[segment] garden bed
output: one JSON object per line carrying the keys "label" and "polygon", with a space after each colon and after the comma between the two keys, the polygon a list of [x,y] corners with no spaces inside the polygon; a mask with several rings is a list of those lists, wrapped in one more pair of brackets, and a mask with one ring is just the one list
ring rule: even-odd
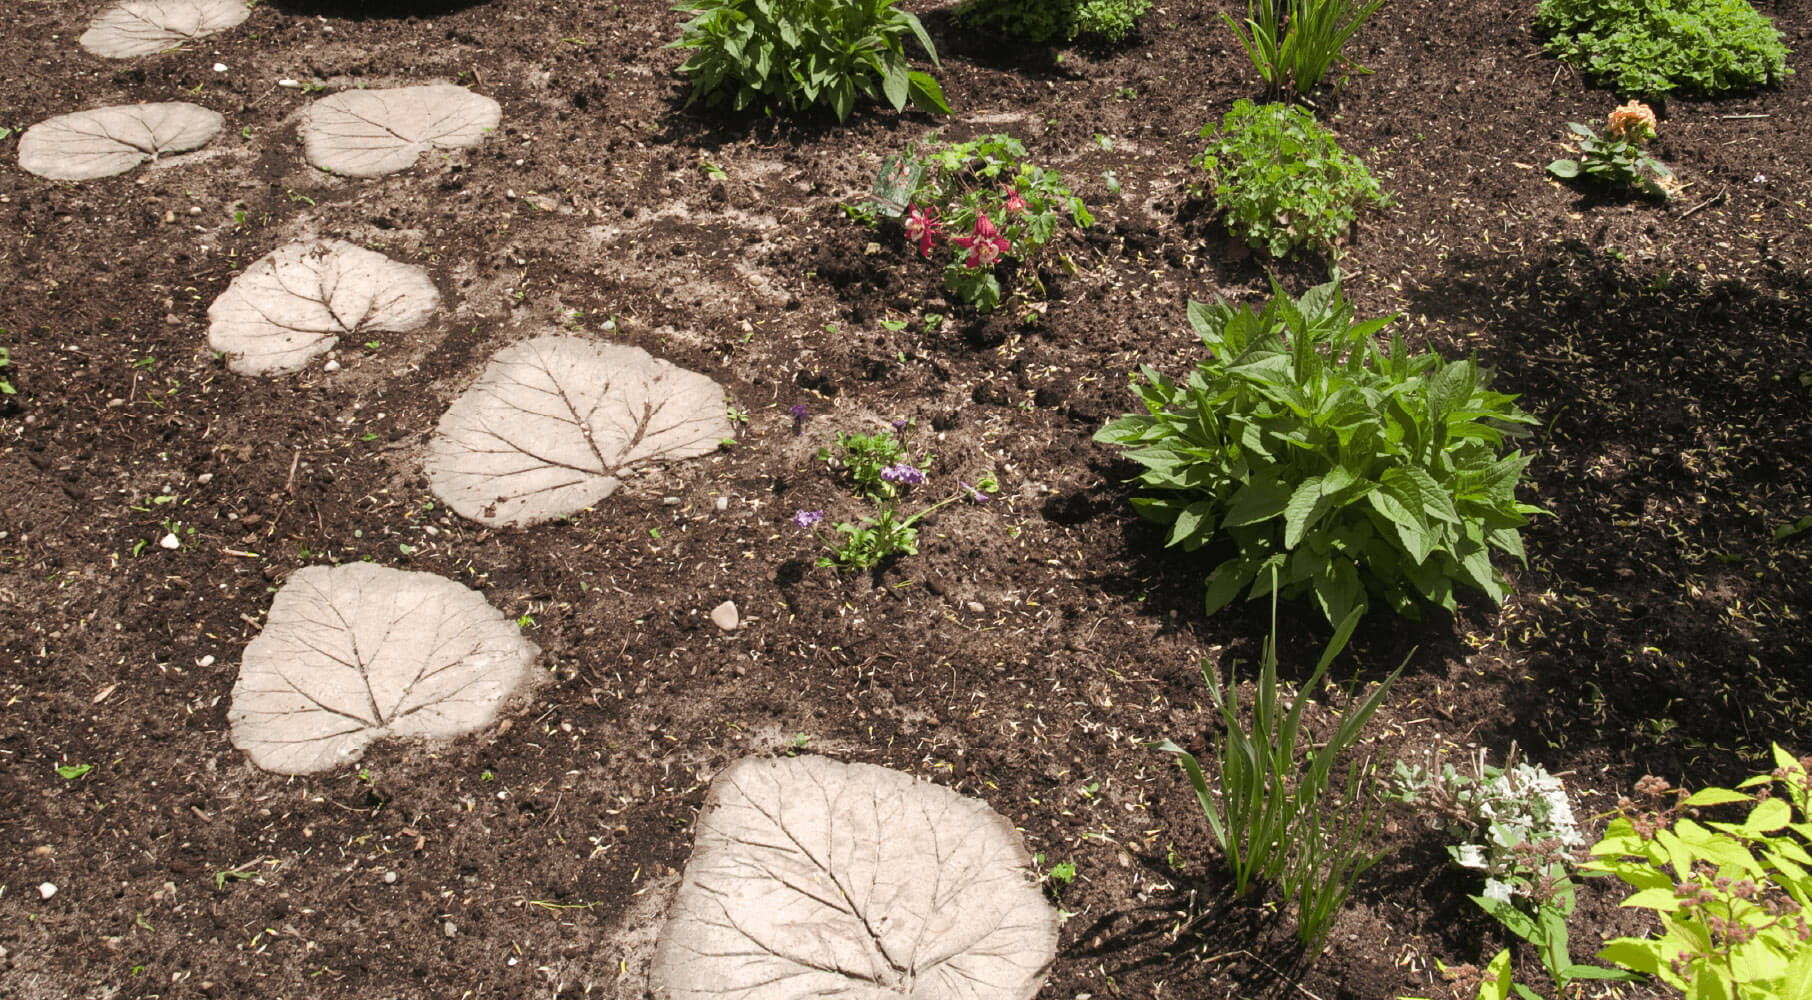
{"label": "garden bed", "polygon": [[[1267,259],[1229,238],[1190,187],[1200,128],[1257,88],[1214,4],[1158,6],[1118,49],[1028,47],[963,31],[942,4],[915,3],[940,51],[949,119],[861,104],[848,120],[742,118],[687,108],[668,4],[494,3],[427,10],[278,2],[178,52],[103,61],[75,45],[99,4],[48,0],[7,9],[0,69],[0,337],[15,395],[0,397],[0,829],[0,991],[12,996],[636,997],[710,778],[746,754],[812,753],[903,770],[984,800],[1019,827],[1042,869],[1073,863],[1075,880],[1048,888],[1067,917],[1043,997],[1445,997],[1435,963],[1481,962],[1508,942],[1446,862],[1443,839],[1405,812],[1391,826],[1393,854],[1360,880],[1322,956],[1302,955],[1285,908],[1231,896],[1194,795],[1158,738],[1204,752],[1218,725],[1197,664],[1255,660],[1269,620],[1261,601],[1202,615],[1203,559],[1171,548],[1127,504],[1133,465],[1091,435],[1133,404],[1126,375],[1142,363],[1177,376],[1201,356],[1185,303],[1267,295]],[[1668,100],[1655,151],[1686,187],[1671,204],[1628,199],[1549,178],[1568,121],[1600,122],[1617,100],[1542,52],[1525,3],[1390,0],[1349,49],[1366,68],[1322,114],[1396,202],[1362,218],[1339,263],[1362,316],[1389,315],[1414,344],[1477,358],[1536,420],[1521,498],[1541,506],[1502,608],[1479,599],[1416,623],[1371,613],[1335,673],[1376,681],[1409,657],[1365,744],[1383,760],[1441,745],[1521,750],[1566,781],[1594,828],[1644,773],[1698,787],[1762,771],[1771,739],[1808,753],[1812,533],[1786,531],[1812,513],[1808,73],[1747,98]],[[549,678],[490,728],[442,747],[381,742],[356,764],[303,779],[258,771],[228,739],[229,693],[278,586],[300,567],[367,560],[458,580],[522,626]],[[456,515],[430,493],[422,459],[442,414],[500,348],[554,331],[624,343],[718,381],[732,402],[734,445],[637,476],[586,511],[531,528],[489,526]],[[1056,239],[1045,302],[982,316],[951,302],[897,227],[865,230],[838,206],[864,201],[881,159],[936,127],[950,137],[1008,131],[1072,182],[1097,223]],[[209,307],[240,270],[293,239],[341,239],[427,270],[443,302],[426,326],[351,342],[292,376],[241,377],[208,347]],[[923,523],[918,553],[857,574],[815,565],[823,549],[795,511],[860,512],[845,480],[816,456],[838,433],[904,421],[908,448],[935,455],[928,492],[992,470],[1002,489],[988,504],[954,503]],[[375,180],[325,174],[304,163],[297,122],[306,104],[336,91],[441,82],[464,85],[501,105],[502,124],[481,141]],[[202,151],[104,180],[50,183],[17,168],[18,130],[90,106],[180,100],[224,114],[225,130]],[[1573,923],[1576,959],[1645,923],[1617,906],[1622,884],[1591,881]],[[1306,674],[1329,630],[1319,611],[1286,603],[1278,614],[1286,677]],[[1295,293],[1325,279],[1327,262],[1307,257],[1270,268]],[[1812,31],[1763,1],[1798,53]],[[727,599],[741,618],[728,632],[709,617]],[[1542,981],[1525,948],[1519,979]]]}

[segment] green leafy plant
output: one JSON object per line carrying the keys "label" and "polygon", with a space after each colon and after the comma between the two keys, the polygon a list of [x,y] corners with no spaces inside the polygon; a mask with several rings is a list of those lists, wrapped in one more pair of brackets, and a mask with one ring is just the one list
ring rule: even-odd
{"label": "green leafy plant", "polygon": [[1593,80],[1626,96],[1661,97],[1679,87],[1712,96],[1778,83],[1792,71],[1785,66],[1787,52],[1779,32],[1745,0],[1542,0],[1534,20],[1537,30],[1547,35],[1546,51],[1585,71]]}
{"label": "green leafy plant", "polygon": [[[7,377],[6,369],[10,366],[10,353],[5,347],[0,347],[0,395],[15,395],[16,391]],[[4,334],[5,330],[0,327],[0,334]]]}
{"label": "green leafy plant", "polygon": [[894,432],[906,429],[903,421],[892,430],[884,429],[871,434],[837,432],[838,455],[833,456],[829,449],[820,449],[818,458],[828,463],[841,464],[860,493],[871,500],[892,499],[898,495],[897,475],[893,481],[886,477],[889,471],[904,464],[922,472],[930,467],[930,456],[915,465],[909,462],[905,446]]}
{"label": "green leafy plant", "polygon": [[81,777],[93,769],[93,764],[79,764],[77,765],[59,765],[55,768],[57,775],[66,780],[73,780]]}
{"label": "green leafy plant", "polygon": [[1336,730],[1322,742],[1309,739],[1301,727],[1304,710],[1360,619],[1357,610],[1345,616],[1298,695],[1285,707],[1278,686],[1274,597],[1271,633],[1265,640],[1247,726],[1235,687],[1225,687],[1205,660],[1201,670],[1225,727],[1214,788],[1195,756],[1166,738],[1147,747],[1177,755],[1242,896],[1250,892],[1258,879],[1278,883],[1285,897],[1297,905],[1297,937],[1318,952],[1334,917],[1356,879],[1383,856],[1364,847],[1382,825],[1368,786],[1375,769],[1371,758],[1347,763],[1345,782],[1335,785],[1335,766],[1356,743],[1361,732],[1404,667],[1408,658],[1362,703],[1350,689]]}
{"label": "green leafy plant", "polygon": [[841,120],[848,118],[858,96],[885,101],[897,111],[909,101],[922,109],[950,113],[940,87],[930,74],[910,69],[903,41],[910,33],[937,66],[936,50],[916,15],[896,8],[896,0],[683,0],[672,9],[690,15],[672,46],[693,51],[679,70],[692,78],[689,104],[703,97],[708,105],[728,100],[736,111],[759,106],[765,113],[801,111],[816,105],[829,105]]}
{"label": "green leafy plant", "polygon": [[[1248,11],[1243,26],[1223,11],[1222,18],[1233,32],[1240,47],[1265,81],[1269,93],[1274,96],[1288,89],[1305,96],[1318,86],[1337,61],[1346,43],[1382,4],[1383,0],[1248,0]],[[1363,74],[1369,71],[1355,65],[1352,69]]]}
{"label": "green leafy plant", "polygon": [[956,9],[956,17],[966,25],[997,31],[1040,43],[1059,37],[1071,41],[1081,35],[1090,35],[1112,42],[1120,42],[1135,29],[1137,21],[1151,9],[1152,0],[967,0]]}
{"label": "green leafy plant", "polygon": [[[1504,927],[1532,944],[1555,986],[1556,996],[1567,996],[1569,984],[1582,979],[1627,979],[1624,972],[1575,962],[1570,955],[1568,923],[1576,904],[1576,884],[1571,876],[1571,851],[1584,846],[1563,782],[1542,768],[1517,761],[1514,744],[1502,769],[1486,763],[1483,749],[1471,758],[1470,774],[1446,763],[1437,771],[1431,758],[1420,764],[1398,761],[1392,774],[1384,780],[1386,798],[1416,807],[1459,842],[1448,847],[1455,865],[1482,873],[1485,878],[1485,893],[1469,897]],[[1528,986],[1513,981],[1507,948],[1489,964],[1479,996],[1483,1000],[1504,1000],[1513,993],[1524,1000],[1541,1000]]]}
{"label": "green leafy plant", "polygon": [[1557,177],[1570,179],[1583,175],[1603,182],[1632,185],[1652,196],[1670,198],[1677,192],[1679,185],[1670,169],[1645,153],[1641,146],[1656,137],[1657,120],[1651,109],[1637,101],[1613,109],[1608,118],[1605,137],[1601,139],[1592,129],[1579,123],[1569,123],[1568,127],[1578,139],[1580,159],[1558,159],[1548,165],[1548,171]]}
{"label": "green leafy plant", "polygon": [[1339,622],[1375,595],[1403,616],[1417,617],[1421,600],[1453,610],[1455,580],[1502,602],[1507,584],[1488,558],[1492,548],[1523,559],[1519,529],[1538,508],[1517,501],[1513,492],[1527,460],[1520,452],[1501,455],[1505,439],[1534,419],[1513,406],[1514,397],[1489,390],[1489,372],[1472,361],[1446,362],[1433,353],[1411,354],[1397,333],[1386,352],[1373,339],[1394,317],[1355,322],[1336,278],[1294,300],[1273,282],[1273,297],[1261,308],[1190,302],[1188,316],[1210,354],[1182,383],[1143,366],[1132,387],[1146,411],[1117,417],[1094,436],[1131,449],[1128,457],[1144,467],[1133,504],[1142,516],[1170,527],[1167,544],[1193,552],[1220,538],[1235,548],[1207,577],[1205,608],[1210,615],[1250,588],[1248,598],[1261,597],[1281,582],[1285,598],[1311,592],[1330,622]]}
{"label": "green leafy plant", "polygon": [[[1625,798],[1584,869],[1612,874],[1637,890],[1621,905],[1655,911],[1662,925],[1659,937],[1612,939],[1598,957],[1671,984],[1694,1000],[1784,1000],[1812,996],[1812,931],[1806,919],[1812,896],[1812,757],[1796,759],[1776,744],[1772,748],[1775,770],[1743,781],[1737,789],[1756,789],[1754,795],[1713,786],[1690,794],[1650,775],[1636,784],[1637,803]],[[1742,822],[1698,821],[1702,810],[1750,804]]]}
{"label": "green leafy plant", "polygon": [[1064,216],[1081,229],[1093,224],[1093,218],[1082,200],[1071,192],[1059,172],[1028,163],[1026,149],[1016,138],[993,133],[962,142],[913,146],[883,162],[875,184],[874,212],[904,219],[902,230],[926,260],[937,250],[945,257],[945,287],[984,313],[998,307],[1004,295],[998,265],[1017,259],[1019,280],[1044,292],[1037,275],[1040,251],[1052,240]]}
{"label": "green leafy plant", "polygon": [[1209,173],[1213,196],[1231,233],[1279,258],[1306,244],[1331,250],[1344,237],[1364,204],[1388,205],[1391,201],[1358,159],[1341,150],[1334,136],[1305,109],[1283,104],[1256,105],[1241,98],[1224,117],[1218,129],[1206,125],[1200,134],[1213,141],[1192,162]]}

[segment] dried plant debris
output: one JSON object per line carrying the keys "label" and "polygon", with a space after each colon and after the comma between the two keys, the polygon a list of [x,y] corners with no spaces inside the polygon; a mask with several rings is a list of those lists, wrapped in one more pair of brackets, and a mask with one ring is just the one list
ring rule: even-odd
{"label": "dried plant debris", "polygon": [[506,699],[531,684],[537,648],[478,593],[434,574],[402,571],[364,562],[333,567],[311,566],[296,571],[274,597],[266,627],[246,648],[228,714],[233,743],[263,769],[290,774],[317,773],[358,759],[369,744],[384,737],[448,739],[489,725]]}
{"label": "dried plant debris", "polygon": [[58,116],[33,125],[22,134],[18,142],[19,167],[29,172],[53,180],[87,180],[120,174],[148,161],[198,148],[213,138],[224,125],[223,115],[186,101],[106,107]]}
{"label": "dried plant debris", "polygon": [[478,381],[448,408],[431,440],[425,462],[432,492],[464,517],[491,525],[525,525],[569,515],[611,495],[631,467],[707,454],[732,435],[722,388],[710,378],[655,358],[639,348],[562,335],[545,335],[497,352]]}
{"label": "dried plant debris", "polygon": [[493,100],[449,83],[384,90],[355,90],[342,92],[320,100],[308,108],[300,133],[308,162],[318,168],[347,176],[376,177],[409,168],[425,151],[473,146],[501,123],[501,107]]}
{"label": "dried plant debris", "polygon": [[268,375],[294,371],[331,349],[342,336],[358,338],[374,332],[404,332],[421,327],[439,306],[440,295],[425,271],[341,240],[289,243],[257,261],[234,280],[209,308],[209,342],[211,349],[225,353],[230,370],[245,375]]}
{"label": "dried plant debris", "polygon": [[1058,916],[1029,877],[1025,847],[1011,823],[981,802],[885,768],[807,756],[787,759],[744,758],[716,777],[697,829],[693,854],[654,958],[651,979],[657,1000],[783,1000],[811,996],[910,996],[924,1000],[1022,1000],[1037,993],[1056,951]]}
{"label": "dried plant debris", "polygon": [[105,58],[127,58],[153,54],[177,47],[184,43],[236,26],[247,19],[251,8],[242,0],[125,0],[101,12],[78,41],[85,50]]}

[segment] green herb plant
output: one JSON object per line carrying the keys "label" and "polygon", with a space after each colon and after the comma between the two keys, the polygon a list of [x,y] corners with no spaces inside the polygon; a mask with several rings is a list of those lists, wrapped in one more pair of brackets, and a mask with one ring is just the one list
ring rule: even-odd
{"label": "green herb plant", "polygon": [[[15,395],[16,391],[7,377],[6,369],[10,366],[10,353],[5,347],[0,347],[0,395]],[[5,334],[4,329],[0,327],[0,334]]]}
{"label": "green herb plant", "polygon": [[1000,279],[1000,265],[1014,259],[1019,280],[1045,293],[1038,277],[1039,256],[1065,218],[1081,229],[1093,224],[1093,217],[1082,200],[1071,192],[1060,173],[1029,162],[1026,149],[1015,137],[990,133],[963,142],[935,143],[932,136],[883,162],[875,184],[873,212],[897,218],[904,214],[903,231],[924,259],[932,259],[934,250],[945,260],[945,287],[983,313],[999,307],[1005,294]]}
{"label": "green herb plant", "polygon": [[[1315,89],[1341,58],[1341,49],[1382,4],[1383,0],[1250,0],[1243,25],[1224,12],[1220,15],[1233,32],[1240,47],[1263,79],[1271,96],[1277,96],[1286,90],[1305,96]],[[1369,71],[1348,62],[1351,70],[1363,74]]]}
{"label": "green herb plant", "polygon": [[[1662,925],[1659,937],[1612,939],[1598,957],[1666,982],[1693,1000],[1799,1000],[1812,995],[1812,929],[1808,925],[1812,886],[1812,757],[1796,759],[1775,743],[1773,772],[1747,779],[1736,787],[1754,792],[1711,787],[1688,794],[1651,775],[1636,784],[1637,803],[1625,798],[1584,869],[1613,875],[1637,890],[1621,905],[1655,911]],[[1746,804],[1750,808],[1741,822],[1700,821],[1702,810]]]}
{"label": "green herb plant", "polygon": [[1234,550],[1206,578],[1205,609],[1210,615],[1242,594],[1259,598],[1280,584],[1285,598],[1311,594],[1330,622],[1340,622],[1374,595],[1402,616],[1419,617],[1421,601],[1454,610],[1454,582],[1477,589],[1501,604],[1508,584],[1489,559],[1493,549],[1523,560],[1519,529],[1539,508],[1519,502],[1513,493],[1527,460],[1520,452],[1502,454],[1505,440],[1534,419],[1513,406],[1514,397],[1489,390],[1490,373],[1471,360],[1447,363],[1434,353],[1411,354],[1398,333],[1385,351],[1373,339],[1394,317],[1355,322],[1336,276],[1295,301],[1273,281],[1273,297],[1261,308],[1190,302],[1188,316],[1210,355],[1181,383],[1144,366],[1131,387],[1145,409],[1110,421],[1094,439],[1130,448],[1128,457],[1143,467],[1133,505],[1142,516],[1170,527],[1167,544],[1193,552],[1213,541],[1226,541]]}
{"label": "green herb plant", "polygon": [[935,65],[939,65],[933,44],[916,16],[895,6],[897,0],[683,0],[673,8],[690,16],[672,46],[692,51],[679,70],[693,81],[688,105],[702,98],[711,106],[727,100],[735,111],[758,107],[766,113],[797,112],[819,105],[831,106],[840,121],[849,117],[858,96],[885,101],[897,111],[909,101],[924,110],[951,112],[934,77],[910,68],[903,41],[910,33]]}
{"label": "green herb plant", "polygon": [[1281,259],[1302,245],[1331,250],[1343,239],[1364,205],[1387,206],[1391,201],[1359,160],[1343,151],[1332,134],[1305,109],[1283,104],[1256,105],[1242,98],[1225,114],[1219,127],[1204,126],[1201,135],[1213,141],[1191,162],[1208,172],[1212,195],[1231,233]]}
{"label": "green herb plant", "polygon": [[[982,472],[975,487],[963,482],[958,492],[907,515],[900,509],[912,487],[927,483],[931,456],[912,462],[904,444],[893,431],[883,430],[873,434],[837,434],[841,458],[835,460],[828,449],[820,450],[820,459],[843,465],[860,495],[877,506],[874,515],[861,515],[859,522],[843,521],[835,524],[835,540],[824,540],[829,553],[818,560],[818,566],[848,569],[872,569],[894,555],[917,555],[917,522],[960,498],[983,504],[1000,489],[992,472]],[[790,519],[795,526],[816,531],[826,512],[801,509]],[[906,421],[898,421],[894,429],[904,433]]]}
{"label": "green herb plant", "polygon": [[821,448],[817,457],[834,467],[840,464],[862,496],[875,502],[897,498],[897,486],[883,478],[883,473],[905,462],[921,471],[929,470],[931,459],[930,455],[916,463],[910,463],[904,444],[893,430],[883,429],[871,434],[837,432],[837,453],[833,454],[828,448]]}
{"label": "green herb plant", "polygon": [[1546,51],[1585,71],[1593,81],[1626,96],[1656,98],[1681,88],[1708,95],[1745,91],[1781,82],[1788,73],[1783,35],[1746,0],[1542,0],[1535,17],[1535,29],[1547,36]]}
{"label": "green herb plant", "polygon": [[1583,175],[1601,182],[1633,186],[1653,197],[1672,198],[1680,186],[1670,169],[1643,151],[1643,145],[1656,137],[1657,121],[1651,109],[1637,101],[1615,108],[1608,118],[1605,137],[1601,138],[1589,127],[1579,123],[1568,123],[1569,130],[1576,136],[1580,155],[1578,159],[1557,159],[1548,165],[1548,172],[1561,179],[1572,179]]}
{"label": "green herb plant", "polygon": [[1225,687],[1205,660],[1201,670],[1224,726],[1216,778],[1212,787],[1197,758],[1167,738],[1147,746],[1176,755],[1198,799],[1241,896],[1251,893],[1261,880],[1278,884],[1284,897],[1297,905],[1297,939],[1318,953],[1333,920],[1356,879],[1383,857],[1366,849],[1382,825],[1370,787],[1375,768],[1371,758],[1346,761],[1345,781],[1337,781],[1335,765],[1348,754],[1408,659],[1361,703],[1351,688],[1337,729],[1323,741],[1312,740],[1302,727],[1303,712],[1360,619],[1357,610],[1344,618],[1297,697],[1286,705],[1278,685],[1274,597],[1271,632],[1264,645],[1247,725],[1236,687]]}
{"label": "green herb plant", "polygon": [[[1511,932],[1531,943],[1555,987],[1555,996],[1568,996],[1571,983],[1588,979],[1627,979],[1626,972],[1575,962],[1570,953],[1568,923],[1576,903],[1576,884],[1572,877],[1572,851],[1584,847],[1563,782],[1542,768],[1517,761],[1514,744],[1503,768],[1487,764],[1483,749],[1471,758],[1469,774],[1446,763],[1437,771],[1432,757],[1420,764],[1398,761],[1392,774],[1384,780],[1386,799],[1414,806],[1458,842],[1447,848],[1455,864],[1484,875],[1485,891],[1468,897]],[[1541,1000],[1529,986],[1514,982],[1507,948],[1489,963],[1478,1000],[1505,1000],[1513,994],[1523,1000]]]}
{"label": "green herb plant", "polygon": [[956,18],[967,26],[991,30],[1041,43],[1060,37],[1071,41],[1084,34],[1114,43],[1122,42],[1152,6],[1151,0],[967,0],[956,9]]}

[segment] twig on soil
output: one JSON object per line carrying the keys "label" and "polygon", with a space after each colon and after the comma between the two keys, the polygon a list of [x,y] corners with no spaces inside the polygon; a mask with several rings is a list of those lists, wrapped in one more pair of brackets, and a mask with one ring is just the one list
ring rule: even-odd
{"label": "twig on soil", "polygon": [[[1245,948],[1225,953],[1204,960],[1204,962],[1211,962],[1236,956],[1245,956],[1270,971],[1281,979],[1288,979],[1285,975],[1260,957]],[[1300,983],[1290,982],[1289,984],[1312,1000],[1323,1000],[1319,996],[1305,988]]]}
{"label": "twig on soil", "polygon": [[295,477],[299,463],[301,450],[298,448],[293,457],[284,489],[292,498],[296,496],[294,485]]}
{"label": "twig on soil", "polygon": [[1684,219],[1714,203],[1722,200],[1725,196],[1729,187],[1727,185],[1716,194],[1683,212],[1678,218]]}
{"label": "twig on soil", "polygon": [[1770,118],[1772,114],[1762,113],[1749,113],[1745,114],[1725,115],[1719,116],[1720,120],[1755,119]]}

